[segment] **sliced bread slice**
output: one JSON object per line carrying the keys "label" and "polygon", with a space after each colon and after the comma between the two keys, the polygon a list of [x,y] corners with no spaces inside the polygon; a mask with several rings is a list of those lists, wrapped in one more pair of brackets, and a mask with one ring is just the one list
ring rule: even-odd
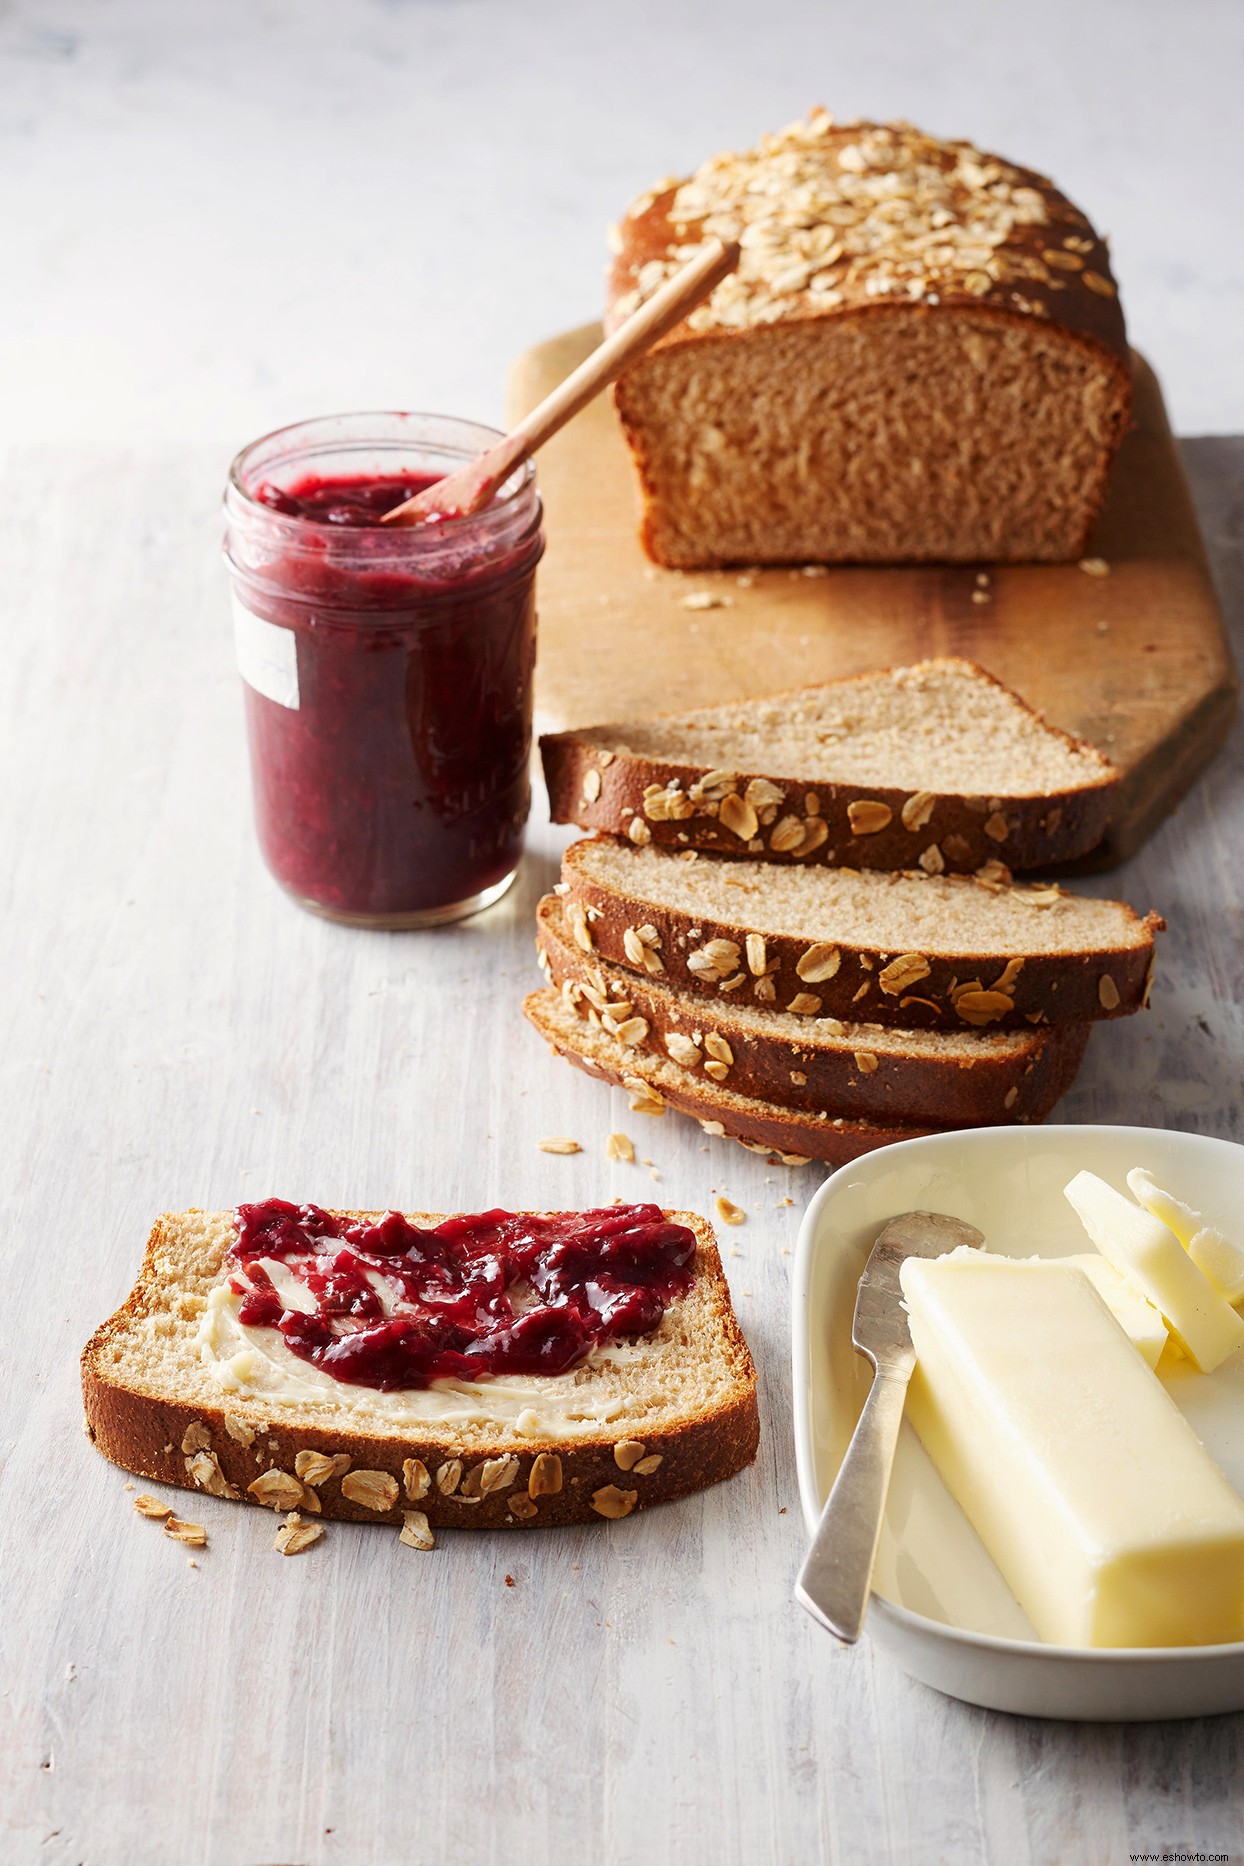
{"label": "sliced bread slice", "polygon": [[578,842],[565,852],[562,869],[567,925],[580,949],[716,997],[732,995],[800,1015],[864,1019],[915,1028],[1002,1027],[1100,1018],[1133,1012],[1146,1001],[1159,915],[1140,918],[1125,904],[1071,895],[1056,886],[1016,887],[1005,877],[959,877],[837,869],[778,869],[755,863],[728,863],[600,838]]}
{"label": "sliced bread slice", "polygon": [[1065,862],[1091,851],[1105,833],[1120,773],[1095,747],[1056,728],[982,668],[961,658],[941,658],[725,706],[543,736],[541,749],[553,820],[628,836],[634,844],[683,847],[789,864],[968,872],[999,856],[1014,870]]}
{"label": "sliced bread slice", "polygon": [[627,1046],[664,1054],[690,1071],[747,1095],[783,1102],[791,1108],[894,1123],[990,1124],[1042,1119],[1072,1083],[1092,1028],[1086,1021],[1019,1031],[908,1031],[876,1024],[807,1017],[725,998],[712,1004],[659,979],[590,957],[571,940],[560,898],[550,894],[537,909],[537,942],[543,970],[572,1006],[585,1010],[589,1022]]}
{"label": "sliced bread slice", "polygon": [[[460,1528],[523,1527],[597,1521],[689,1493],[733,1475],[752,1460],[759,1440],[755,1370],[733,1312],[711,1226],[694,1213],[665,1213],[696,1234],[692,1288],[668,1304],[658,1328],[640,1339],[612,1343],[561,1376],[504,1376],[395,1393],[346,1384],[299,1361],[291,1374],[278,1353],[247,1351],[255,1365],[220,1352],[214,1326],[235,1226],[232,1211],[192,1211],[161,1216],[152,1230],[139,1278],[124,1305],[96,1332],[82,1354],[82,1378],[87,1434],[104,1456],[147,1479],[320,1516],[401,1524],[403,1511],[417,1508],[435,1525]],[[420,1227],[441,1223],[437,1214],[409,1214]]]}
{"label": "sliced bread slice", "polygon": [[877,1148],[940,1129],[937,1124],[897,1125],[794,1109],[716,1083],[646,1049],[633,1048],[588,1020],[586,999],[575,1006],[551,985],[524,998],[523,1013],[555,1052],[589,1074],[626,1088],[634,1111],[660,1117],[668,1106],[697,1120],[707,1134],[733,1138],[752,1151],[779,1156],[786,1165],[805,1165],[816,1159],[837,1167]]}

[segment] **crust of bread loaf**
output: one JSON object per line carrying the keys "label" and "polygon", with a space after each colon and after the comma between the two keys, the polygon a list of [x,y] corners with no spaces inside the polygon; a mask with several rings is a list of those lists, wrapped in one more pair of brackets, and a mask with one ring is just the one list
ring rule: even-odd
{"label": "crust of bread loaf", "polygon": [[[596,954],[631,971],[623,940],[626,931],[646,924],[656,928],[665,977],[678,988],[721,1001],[717,983],[700,977],[688,964],[690,954],[715,939],[730,941],[743,951],[749,932],[763,933],[776,1004],[786,1006],[801,993],[814,993],[819,1000],[818,1013],[849,1021],[861,1019],[909,1028],[962,1028],[973,1020],[956,1012],[951,993],[969,982],[1010,1001],[1007,1011],[991,1003],[988,1028],[999,1029],[1104,1019],[1133,1013],[1147,1005],[1154,954],[1154,935],[1166,926],[1160,915],[1134,916],[1136,944],[1057,954],[1015,954],[1023,962],[1000,994],[997,988],[1011,967],[995,953],[982,954],[969,949],[924,957],[929,971],[903,995],[889,995],[879,987],[879,975],[896,953],[848,940],[827,928],[821,937],[839,948],[841,962],[833,978],[807,985],[796,970],[810,942],[699,912],[693,917],[660,904],[619,893],[586,875],[577,863],[578,852],[593,845],[583,842],[571,845],[563,857],[562,878],[570,899],[579,901],[588,914],[587,931]],[[741,990],[749,997],[758,981],[748,976]]]}
{"label": "crust of bread loaf", "polygon": [[[621,723],[541,736],[540,746],[552,820],[625,837],[636,818],[645,826],[645,840],[672,849],[694,847],[728,859],[762,860],[790,866],[848,865],[873,869],[910,869],[933,843],[947,872],[969,873],[1000,857],[1013,872],[1065,863],[1090,852],[1104,837],[1120,776],[1115,768],[1097,785],[985,799],[944,790],[931,771],[924,787],[937,799],[918,831],[906,829],[901,814],[912,793],[906,788],[829,782],[818,777],[795,778],[758,771],[736,772],[740,794],[757,778],[784,792],[775,821],[791,816],[806,820],[806,797],[813,792],[831,835],[804,857],[772,849],[768,829],[750,843],[743,841],[704,808],[680,820],[650,820],[645,811],[645,791],[673,784],[687,794],[705,775],[705,767],[645,758],[626,751],[627,726]],[[976,678],[997,688],[1032,717],[1034,725],[1077,751],[1097,749],[1056,727],[982,667],[967,662]],[[847,815],[849,804],[867,800],[885,804],[892,814],[888,826],[872,835],[853,835]],[[848,693],[860,678],[875,679],[870,675],[762,696],[771,703],[796,702],[828,688]],[[615,737],[619,748],[602,764],[600,743],[584,734]],[[585,787],[589,771],[598,774],[600,791],[592,798]],[[999,838],[997,815],[1005,820],[1006,834]]]}
{"label": "crust of bread loaf", "polygon": [[[813,1114],[819,1111],[885,1123],[1002,1124],[1042,1120],[1071,1085],[1082,1059],[1091,1029],[1088,1023],[1070,1023],[1024,1033],[1001,1048],[987,1034],[965,1033],[963,1039],[979,1053],[968,1062],[921,1047],[902,1054],[870,1050],[866,1028],[848,1025],[843,1039],[800,1040],[778,1032],[757,1037],[752,1026],[733,1019],[730,999],[719,999],[706,1020],[704,999],[686,998],[648,982],[643,975],[617,969],[607,975],[608,999],[625,999],[648,1027],[643,1046],[663,1056],[670,1033],[686,1037],[698,1029],[712,1029],[725,1038],[734,1056],[726,1080],[735,1091]],[[557,896],[546,896],[537,908],[537,942],[553,985],[578,999],[578,1007],[591,1018],[594,962],[567,938]]]}
{"label": "crust of bread loaf", "polygon": [[[333,1476],[315,1489],[321,1510],[308,1517],[401,1525],[404,1509],[421,1509],[433,1527],[479,1529],[548,1527],[605,1520],[592,1506],[593,1494],[610,1485],[635,1495],[635,1511],[680,1497],[729,1478],[753,1460],[758,1446],[759,1422],[754,1364],[733,1311],[712,1228],[697,1213],[669,1212],[666,1216],[691,1228],[696,1236],[695,1276],[712,1314],[720,1356],[730,1371],[730,1399],[693,1411],[673,1429],[643,1432],[644,1456],[661,1455],[661,1464],[648,1476],[622,1470],[613,1448],[627,1433],[605,1430],[569,1441],[531,1438],[520,1451],[509,1437],[490,1444],[477,1436],[465,1447],[448,1428],[438,1432],[404,1428],[389,1434],[332,1429],[287,1418],[260,1398],[231,1397],[214,1406],[176,1390],[157,1396],[120,1383],[104,1364],[105,1351],[168,1293],[164,1264],[178,1214],[164,1214],[152,1228],[139,1277],[124,1304],[92,1335],[81,1356],[85,1430],[94,1447],[113,1462],[145,1479],[201,1491],[190,1472],[182,1440],[194,1425],[205,1429],[225,1480],[239,1500],[266,1508],[246,1491],[257,1476],[275,1468],[292,1475],[299,1452],[347,1453],[353,1469],[386,1472],[398,1483],[398,1501],[392,1509],[375,1511],[342,1494],[340,1477]],[[513,1486],[470,1503],[441,1495],[434,1482],[426,1496],[409,1501],[403,1489],[405,1460],[420,1459],[431,1474],[455,1457],[472,1467],[486,1459],[517,1456],[520,1470]],[[526,1495],[532,1464],[541,1453],[557,1454],[562,1464],[562,1489],[538,1498],[535,1515],[521,1518],[510,1511],[510,1500]],[[226,1415],[257,1431],[252,1445],[242,1444],[226,1427]],[[444,1215],[410,1213],[413,1223],[438,1224]],[[351,1218],[378,1218],[381,1214],[353,1212]],[[182,1318],[193,1331],[198,1314]]]}
{"label": "crust of bread loaf", "polygon": [[821,1117],[719,1088],[653,1053],[634,1049],[607,1063],[599,1053],[599,1038],[583,1018],[580,1030],[566,1027],[558,1012],[563,1000],[552,986],[528,995],[523,1002],[524,1014],[556,1054],[597,1079],[629,1088],[636,1082],[652,1084],[663,1104],[693,1118],[710,1132],[735,1140],[752,1151],[778,1155],[789,1164],[818,1160],[836,1168],[888,1144],[944,1130],[939,1124],[884,1124],[828,1114]]}

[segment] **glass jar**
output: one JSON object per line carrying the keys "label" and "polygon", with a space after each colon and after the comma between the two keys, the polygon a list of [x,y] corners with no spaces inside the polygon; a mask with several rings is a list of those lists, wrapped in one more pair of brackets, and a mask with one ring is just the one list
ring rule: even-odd
{"label": "glass jar", "polygon": [[302,905],[331,919],[368,927],[411,928],[455,920],[489,905],[505,892],[518,866],[530,799],[529,767],[536,621],[533,582],[542,551],[541,508],[531,463],[517,470],[486,509],[474,516],[409,527],[382,527],[380,513],[477,456],[499,437],[489,428],[445,417],[387,413],[334,416],[281,429],[246,447],[232,463],[226,495],[226,554],[231,576],[239,667],[243,677],[257,829],[263,855],[276,880]]}

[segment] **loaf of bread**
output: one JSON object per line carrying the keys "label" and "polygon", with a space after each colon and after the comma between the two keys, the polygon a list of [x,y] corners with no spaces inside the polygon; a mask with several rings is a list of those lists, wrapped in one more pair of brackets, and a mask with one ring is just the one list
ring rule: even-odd
{"label": "loaf of bread", "polygon": [[700,849],[728,857],[807,866],[827,865],[969,873],[1000,857],[1012,870],[1070,861],[1096,847],[1105,832],[1119,780],[1117,769],[1096,748],[1050,725],[1018,696],[973,662],[947,656],[738,703],[543,736],[540,743],[552,819],[627,837],[633,844]]}
{"label": "loaf of bread", "polygon": [[[430,1525],[463,1528],[535,1527],[615,1518],[720,1481],[750,1463],[759,1441],[755,1370],[733,1312],[711,1227],[693,1212],[662,1214],[695,1234],[691,1287],[669,1303],[654,1331],[594,1355],[567,1373],[441,1381],[412,1393],[345,1383],[293,1363],[294,1378],[286,1379],[279,1347],[273,1351],[274,1374],[251,1387],[237,1365],[248,1353],[217,1363],[203,1325],[228,1274],[235,1213],[192,1211],[162,1216],[151,1232],[141,1273],[127,1301],[94,1335],[82,1354],[82,1381],[87,1435],[104,1456],[147,1479],[286,1511],[396,1525],[417,1508],[424,1537]],[[410,1222],[429,1228],[444,1222],[438,1214],[412,1214]],[[380,1212],[337,1215],[376,1223]]]}
{"label": "loaf of bread", "polygon": [[1130,411],[1131,375],[1123,319],[1104,241],[1048,179],[961,142],[941,142],[904,123],[838,123],[819,109],[749,151],[715,156],[688,179],[664,181],[632,203],[617,230],[605,323],[615,328],[711,235],[741,241],[742,264],[704,303],[615,385],[616,406],[639,473],[644,547],[658,563],[675,568],[806,562],[1061,561],[1082,555]]}

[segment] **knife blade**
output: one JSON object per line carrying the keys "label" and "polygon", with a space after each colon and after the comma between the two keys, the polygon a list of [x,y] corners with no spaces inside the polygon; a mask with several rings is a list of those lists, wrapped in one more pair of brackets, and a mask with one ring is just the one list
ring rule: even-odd
{"label": "knife blade", "polygon": [[853,1317],[852,1340],[856,1351],[873,1364],[875,1374],[865,1405],[828,1498],[812,1544],[796,1582],[796,1599],[843,1643],[855,1643],[862,1631],[894,1454],[915,1357],[900,1287],[900,1268],[908,1256],[937,1257],[961,1246],[982,1247],[984,1235],[968,1223],[944,1214],[913,1211],[893,1217],[879,1233],[860,1278]]}

